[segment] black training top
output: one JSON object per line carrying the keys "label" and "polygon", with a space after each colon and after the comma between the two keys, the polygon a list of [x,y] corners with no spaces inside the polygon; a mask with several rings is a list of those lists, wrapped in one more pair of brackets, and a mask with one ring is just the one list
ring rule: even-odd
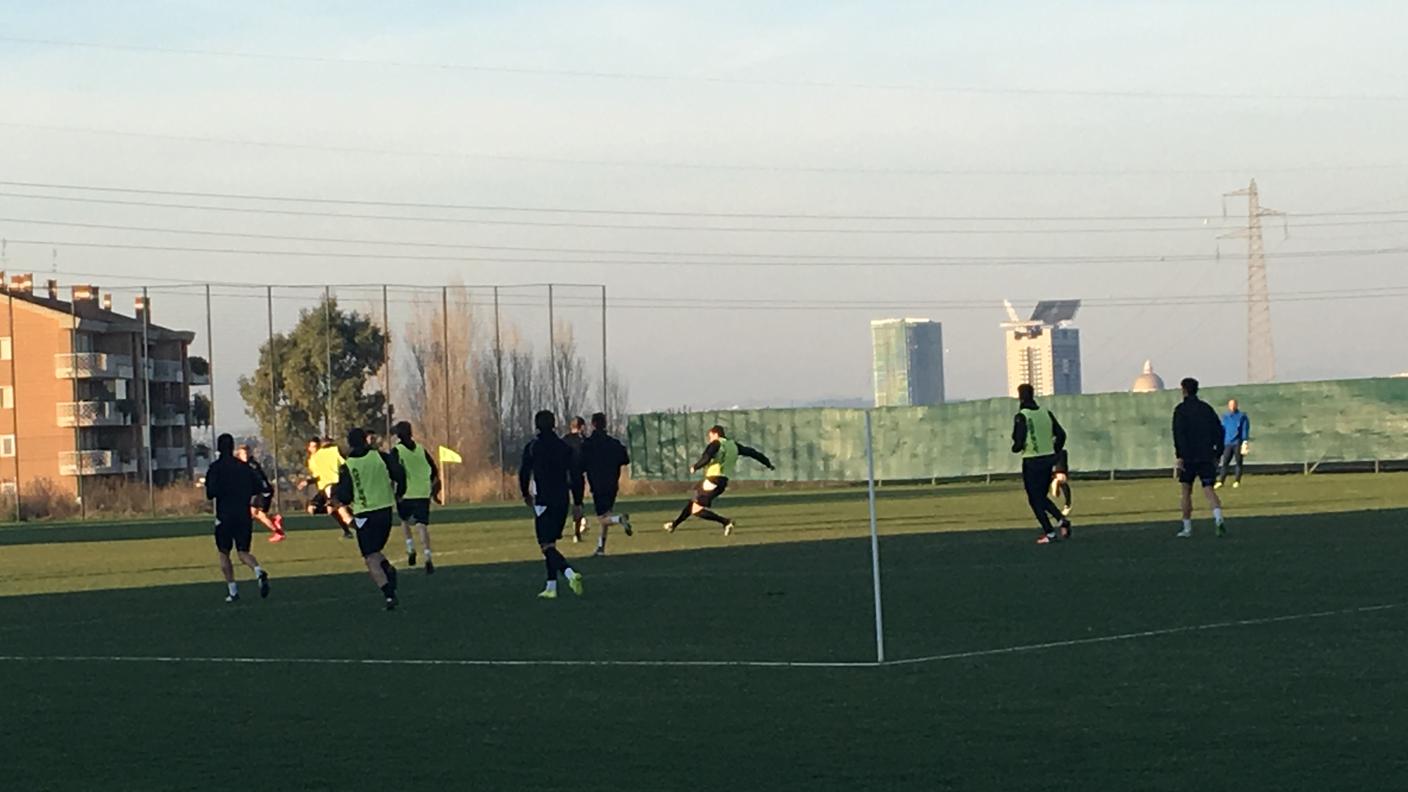
{"label": "black training top", "polygon": [[205,482],[206,498],[215,501],[215,511],[217,516],[229,518],[250,517],[251,499],[264,491],[258,477],[250,466],[232,455],[221,455],[207,470]]}
{"label": "black training top", "polygon": [[252,459],[246,462],[256,477],[258,484],[260,494],[268,496],[273,494],[273,489],[267,476],[260,463]]}
{"label": "black training top", "polygon": [[1210,405],[1195,396],[1188,396],[1174,409],[1172,425],[1176,457],[1186,462],[1207,462],[1219,459],[1224,449],[1224,435],[1221,419]]}
{"label": "black training top", "polygon": [[583,454],[585,439],[582,434],[569,432],[562,439],[572,453],[572,477],[570,488],[573,503],[579,506],[583,503],[585,491],[585,482],[583,476]]}
{"label": "black training top", "polygon": [[620,441],[603,431],[595,431],[583,442],[580,460],[582,470],[593,493],[615,491],[619,486],[619,480],[622,468],[630,464],[630,459],[626,448]]}
{"label": "black training top", "polygon": [[539,433],[524,449],[519,471],[520,492],[526,499],[530,494],[530,481],[536,485],[536,504],[546,506],[565,505],[573,486],[581,477],[571,449],[554,431]]}

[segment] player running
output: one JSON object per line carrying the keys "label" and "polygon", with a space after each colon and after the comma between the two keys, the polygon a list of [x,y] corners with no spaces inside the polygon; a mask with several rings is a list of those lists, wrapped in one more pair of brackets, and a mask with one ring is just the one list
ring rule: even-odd
{"label": "player running", "polygon": [[206,498],[215,501],[215,519],[214,532],[221,571],[228,588],[226,603],[235,603],[240,599],[230,555],[232,550],[237,551],[240,560],[254,572],[262,599],[267,598],[270,592],[269,577],[250,551],[252,531],[251,501],[261,493],[261,483],[252,469],[235,455],[234,437],[229,434],[221,434],[217,440],[218,458],[209,466],[205,479]]}
{"label": "player running", "polygon": [[695,489],[695,493],[676,519],[664,525],[666,531],[672,533],[691,515],[724,525],[724,536],[730,536],[737,526],[734,521],[711,510],[711,506],[723,494],[735,472],[739,457],[748,457],[761,463],[769,470],[775,469],[768,457],[755,449],[739,444],[728,438],[724,427],[716,425],[709,429],[707,434],[708,444],[700,459],[689,467],[692,474],[702,469],[705,474]]}
{"label": "player running", "polygon": [[568,434],[562,438],[572,452],[574,476],[571,488],[572,502],[572,519],[574,532],[573,539],[574,543],[580,543],[587,526],[587,522],[584,512],[585,483],[582,474],[582,456],[585,439],[586,420],[579,416],[570,420]]}
{"label": "player running", "polygon": [[593,431],[582,443],[581,467],[591,491],[592,501],[600,528],[600,535],[594,556],[605,556],[607,537],[610,525],[621,525],[626,537],[634,535],[628,514],[615,514],[614,509],[619,490],[619,482],[622,469],[631,462],[624,444],[608,434],[606,414],[598,412],[592,415],[591,422]]}
{"label": "player running", "polygon": [[395,456],[369,448],[364,430],[355,428],[348,432],[349,455],[340,466],[338,481],[334,487],[334,495],[339,502],[350,505],[359,549],[373,581],[383,593],[387,611],[397,608],[397,572],[382,552],[392,530],[393,508],[406,489],[405,473]]}
{"label": "player running", "polygon": [[402,521],[409,566],[414,567],[417,563],[416,545],[412,532],[413,526],[420,537],[426,575],[435,573],[429,533],[431,499],[442,505],[440,473],[428,449],[414,442],[412,426],[408,421],[401,421],[392,428],[398,440],[392,451],[406,473],[406,491],[398,501],[398,512]]}
{"label": "player running", "polygon": [[1178,475],[1181,486],[1181,500],[1183,529],[1176,535],[1180,538],[1190,538],[1193,532],[1192,511],[1192,493],[1194,481],[1200,482],[1213,513],[1217,536],[1224,536],[1226,531],[1221,502],[1215,488],[1217,481],[1217,463],[1223,454],[1224,432],[1222,421],[1212,407],[1198,398],[1199,384],[1196,379],[1188,378],[1182,381],[1183,401],[1174,409],[1172,425]]}
{"label": "player running", "polygon": [[[1018,387],[1019,411],[1015,414],[1012,436],[1012,452],[1023,455],[1022,472],[1024,488],[1030,506],[1040,526],[1041,534],[1036,543],[1046,544],[1071,537],[1072,527],[1070,521],[1050,499],[1048,491],[1053,479],[1058,456],[1063,451],[1067,437],[1064,429],[1049,410],[1036,404],[1033,385],[1023,384]],[[1052,518],[1059,519],[1059,532],[1053,527]]]}
{"label": "player running", "polygon": [[330,514],[341,530],[343,539],[349,539],[353,536],[350,528],[351,514],[335,496],[335,490],[340,480],[339,476],[344,460],[335,442],[329,437],[325,437],[320,440],[310,440],[309,446],[311,451],[314,441],[319,447],[310,454],[308,466],[318,491],[310,505],[310,513],[316,514],[323,510]]}
{"label": "player running", "polygon": [[580,597],[583,593],[583,576],[571,567],[555,545],[561,538],[568,515],[570,490],[579,474],[575,473],[572,449],[555,433],[555,415],[545,409],[535,415],[534,423],[538,434],[524,449],[519,470],[520,491],[525,503],[534,513],[536,538],[544,557],[546,570],[546,587],[538,596],[543,599],[555,599],[557,595],[558,571],[565,575],[573,592]]}
{"label": "player running", "polygon": [[273,502],[273,488],[261,465],[255,458],[249,445],[239,445],[235,451],[236,458],[248,465],[256,476],[260,489],[249,507],[252,517],[266,527],[271,533],[268,540],[271,544],[284,541],[286,534],[282,526],[282,515],[269,515]]}

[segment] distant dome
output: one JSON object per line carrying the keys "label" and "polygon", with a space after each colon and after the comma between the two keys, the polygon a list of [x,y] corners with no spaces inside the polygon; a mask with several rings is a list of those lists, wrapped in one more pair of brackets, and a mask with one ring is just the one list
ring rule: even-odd
{"label": "distant dome", "polygon": [[1162,378],[1153,371],[1152,361],[1146,361],[1141,374],[1134,381],[1130,391],[1137,393],[1148,393],[1161,391],[1165,389],[1165,384]]}

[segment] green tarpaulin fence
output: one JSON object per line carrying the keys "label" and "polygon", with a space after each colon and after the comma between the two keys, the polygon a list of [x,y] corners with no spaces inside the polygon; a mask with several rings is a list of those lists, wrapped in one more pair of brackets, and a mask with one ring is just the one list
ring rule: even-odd
{"label": "green tarpaulin fence", "polygon": [[[778,468],[771,473],[747,459],[740,462],[738,477],[792,481],[861,481],[867,479],[863,409],[769,409],[709,412],[639,414],[629,418],[628,439],[634,478],[660,480],[689,480],[688,466],[704,449],[706,429],[716,423],[727,426],[730,437],[768,453]],[[1253,453],[1247,461],[1257,464],[1408,460],[1408,379],[1393,378],[1208,388],[1201,395],[1221,411],[1229,398],[1238,398],[1252,421]],[[876,476],[890,480],[964,477],[1018,472],[1021,460],[1009,451],[1015,399],[995,399],[927,407],[898,407],[873,410]],[[1149,394],[1111,393],[1043,399],[1068,431],[1071,466],[1076,471],[1134,471],[1172,468],[1171,413],[1180,397],[1176,390]]]}

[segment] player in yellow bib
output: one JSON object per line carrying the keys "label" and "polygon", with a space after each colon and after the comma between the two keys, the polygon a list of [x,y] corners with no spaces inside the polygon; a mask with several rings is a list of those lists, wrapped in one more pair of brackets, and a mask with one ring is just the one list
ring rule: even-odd
{"label": "player in yellow bib", "polygon": [[365,430],[354,428],[348,434],[349,454],[341,465],[334,493],[339,502],[347,504],[353,515],[352,524],[356,526],[358,546],[372,580],[384,594],[386,610],[394,610],[398,603],[396,594],[397,580],[396,570],[382,552],[392,530],[393,510],[397,501],[406,491],[405,472],[394,455],[381,452],[368,446]]}
{"label": "player in yellow bib", "polygon": [[432,575],[435,571],[429,533],[431,499],[442,505],[440,474],[428,448],[417,444],[413,438],[412,424],[404,420],[392,427],[398,440],[392,451],[406,473],[406,491],[398,501],[398,512],[403,525],[409,567],[417,565],[417,552],[412,528],[419,534],[423,555],[425,572]]}
{"label": "player in yellow bib", "polygon": [[329,436],[319,440],[315,438],[309,441],[308,469],[317,491],[309,506],[309,514],[315,514],[325,512],[331,515],[341,530],[345,540],[353,537],[350,528],[351,513],[346,510],[345,505],[338,502],[334,491],[340,479],[340,473],[344,460],[335,442]]}
{"label": "player in yellow bib", "polygon": [[[1029,504],[1043,532],[1036,542],[1044,544],[1071,537],[1072,525],[1050,498],[1048,492],[1059,456],[1064,450],[1067,437],[1064,429],[1049,410],[1038,405],[1034,397],[1035,393],[1032,384],[1023,384],[1018,387],[1019,410],[1015,417],[1012,438],[1012,452],[1023,455],[1022,472],[1024,487]],[[1052,522],[1052,517],[1059,521],[1059,534]]]}
{"label": "player in yellow bib", "polygon": [[746,457],[756,460],[770,470],[774,469],[773,463],[763,453],[735,442],[727,437],[724,427],[715,424],[707,433],[708,444],[701,458],[690,467],[690,473],[703,470],[703,478],[696,487],[694,495],[675,520],[664,525],[665,530],[672,533],[691,515],[724,525],[724,536],[730,536],[737,526],[734,521],[713,511],[710,506],[724,493],[741,457]]}

